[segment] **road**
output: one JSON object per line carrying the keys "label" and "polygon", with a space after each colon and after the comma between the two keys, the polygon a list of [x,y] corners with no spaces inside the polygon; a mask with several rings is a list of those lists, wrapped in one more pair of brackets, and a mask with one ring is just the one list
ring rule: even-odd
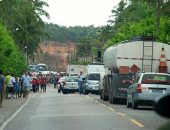
{"label": "road", "polygon": [[116,105],[110,104],[106,102],[101,101],[97,95],[91,95],[85,96],[87,95],[71,94],[64,95],[62,94],[58,94],[56,89],[48,87],[47,92],[45,93],[39,93],[33,97],[28,99],[25,105],[7,121],[3,126],[2,130],[61,130],[156,130],[157,127],[167,121],[165,119],[159,116],[151,109],[145,109],[135,110],[127,109],[125,105]]}

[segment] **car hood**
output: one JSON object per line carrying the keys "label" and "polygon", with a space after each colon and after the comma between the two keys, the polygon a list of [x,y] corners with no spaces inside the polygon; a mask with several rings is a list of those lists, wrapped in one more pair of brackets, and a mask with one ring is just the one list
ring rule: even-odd
{"label": "car hood", "polygon": [[87,83],[91,85],[94,85],[99,84],[99,81],[93,80],[87,80]]}

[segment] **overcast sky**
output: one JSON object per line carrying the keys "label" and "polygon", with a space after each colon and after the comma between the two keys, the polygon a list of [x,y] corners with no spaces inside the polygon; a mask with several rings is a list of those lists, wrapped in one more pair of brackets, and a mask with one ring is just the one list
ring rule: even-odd
{"label": "overcast sky", "polygon": [[111,14],[111,11],[115,5],[116,7],[117,5],[120,0],[43,0],[46,1],[49,5],[49,7],[44,8],[50,15],[50,20],[43,19],[49,23],[53,23],[64,26],[87,26],[91,25],[98,26],[106,25],[108,19]]}

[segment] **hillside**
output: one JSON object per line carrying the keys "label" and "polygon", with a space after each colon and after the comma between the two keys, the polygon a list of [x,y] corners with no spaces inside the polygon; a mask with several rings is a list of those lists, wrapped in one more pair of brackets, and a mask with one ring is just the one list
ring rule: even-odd
{"label": "hillside", "polygon": [[48,42],[43,42],[40,46],[41,49],[39,49],[38,54],[35,58],[34,60],[34,64],[41,63],[46,63],[48,68],[49,68],[49,70],[61,71],[65,71],[66,68],[68,64],[68,60],[70,60],[72,55],[73,56],[74,56],[76,51],[76,47],[74,43],[61,43],[50,41]]}

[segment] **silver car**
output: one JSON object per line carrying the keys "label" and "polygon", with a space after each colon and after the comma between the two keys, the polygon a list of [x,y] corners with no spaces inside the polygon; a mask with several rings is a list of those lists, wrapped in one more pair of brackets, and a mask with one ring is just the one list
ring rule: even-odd
{"label": "silver car", "polygon": [[65,80],[65,82],[63,88],[63,93],[73,93],[78,91],[78,77],[76,76],[70,76],[72,77],[67,77]]}
{"label": "silver car", "polygon": [[154,102],[157,97],[161,96],[166,93],[170,93],[170,74],[160,73],[143,73],[136,77],[136,80],[135,78],[134,83],[128,87],[127,92],[127,107],[132,107],[133,109],[137,109],[139,105],[153,105]]}
{"label": "silver car", "polygon": [[84,94],[88,94],[89,92],[98,94],[99,92],[99,85],[100,77],[100,73],[94,73],[96,72],[88,74],[85,81],[83,85],[83,92]]}

